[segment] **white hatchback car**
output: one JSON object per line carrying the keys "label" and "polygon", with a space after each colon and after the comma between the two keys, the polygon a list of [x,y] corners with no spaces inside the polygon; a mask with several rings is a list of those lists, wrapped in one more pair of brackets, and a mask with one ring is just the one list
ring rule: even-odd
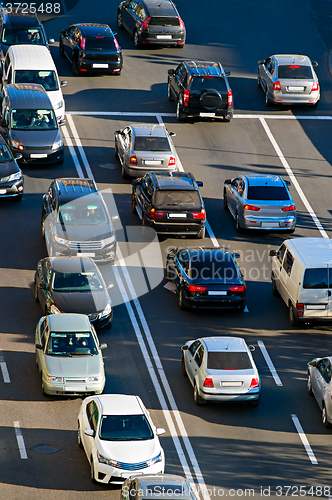
{"label": "white hatchback car", "polygon": [[127,478],[134,474],[164,474],[165,463],[164,452],[160,444],[158,436],[165,433],[165,429],[155,427],[148,412],[139,396],[116,394],[103,394],[96,396],[89,397],[83,400],[78,418],[78,445],[84,449],[90,463],[91,477],[92,482],[113,483],[121,483]]}

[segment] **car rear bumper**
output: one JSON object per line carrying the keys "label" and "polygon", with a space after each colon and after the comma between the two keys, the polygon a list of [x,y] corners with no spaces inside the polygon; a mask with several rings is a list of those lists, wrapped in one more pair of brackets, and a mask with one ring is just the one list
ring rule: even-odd
{"label": "car rear bumper", "polygon": [[121,72],[123,63],[121,59],[114,61],[86,61],[83,59],[79,60],[78,68],[83,72],[85,71],[91,73],[106,73]]}
{"label": "car rear bumper", "polygon": [[184,306],[191,308],[210,308],[233,309],[243,309],[245,306],[245,297],[210,296],[192,296],[194,297],[183,296]]}
{"label": "car rear bumper", "polygon": [[297,219],[296,216],[283,218],[277,218],[259,217],[246,215],[242,217],[241,225],[245,228],[250,229],[273,230],[294,230],[295,228]]}
{"label": "car rear bumper", "polygon": [[297,94],[284,94],[276,92],[272,92],[271,100],[277,104],[296,104],[300,105],[307,104],[313,105],[317,103],[320,99],[320,91],[316,92],[313,92],[309,94],[295,95]]}
{"label": "car rear bumper", "polygon": [[[174,46],[180,46],[185,45],[186,33],[184,29],[183,32],[166,34],[160,33],[153,33],[142,31],[141,35],[143,44],[155,44],[167,46],[173,45]],[[167,35],[172,37],[170,38],[166,38]],[[165,38],[160,38],[164,36]]]}
{"label": "car rear bumper", "polygon": [[215,402],[253,402],[259,400],[260,396],[260,389],[253,391],[251,390],[246,393],[241,394],[235,393],[222,393],[215,391],[215,393],[207,392],[200,389],[199,393],[202,398],[206,401]]}
{"label": "car rear bumper", "polygon": [[232,118],[234,109],[233,107],[229,107],[222,109],[218,109],[214,111],[213,110],[209,111],[205,110],[201,108],[195,108],[188,106],[182,106],[181,110],[184,115],[191,116],[200,117],[204,118],[223,117],[228,116],[226,117]]}
{"label": "car rear bumper", "polygon": [[148,173],[152,172],[171,172],[178,171],[177,167],[176,166],[172,167],[159,167],[151,166],[150,168],[144,167],[128,167],[126,164],[124,167],[125,171],[129,176],[134,177],[142,177]]}
{"label": "car rear bumper", "polygon": [[162,222],[156,222],[152,220],[148,220],[148,226],[155,230],[159,234],[173,234],[186,236],[187,235],[196,235],[205,227],[205,223],[191,223],[182,224],[184,223],[174,223],[172,224],[168,222],[160,223]]}

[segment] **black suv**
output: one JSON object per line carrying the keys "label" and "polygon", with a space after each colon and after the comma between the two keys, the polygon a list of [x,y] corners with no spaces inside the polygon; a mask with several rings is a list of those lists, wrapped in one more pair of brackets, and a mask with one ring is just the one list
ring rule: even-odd
{"label": "black suv", "polygon": [[64,178],[56,179],[52,182],[48,191],[43,197],[41,223],[41,236],[46,239],[49,256],[64,256],[73,255],[85,257],[90,257],[97,262],[113,261],[115,257],[116,245],[115,231],[107,207],[95,182],[91,179]]}
{"label": "black suv", "polygon": [[185,43],[186,33],[185,26],[174,4],[171,0],[125,0],[119,5],[117,17],[117,24],[120,29],[125,28],[129,34],[133,36],[135,48],[141,48],[143,45],[152,44],[183,47]]}
{"label": "black suv", "polygon": [[168,70],[167,96],[169,100],[175,100],[176,104],[176,115],[179,122],[188,116],[213,117],[223,117],[225,121],[229,122],[233,116],[233,95],[226,77],[230,75],[230,71],[225,71],[219,62],[206,62],[184,61],[177,68]]}
{"label": "black suv", "polygon": [[8,48],[12,45],[30,44],[41,45],[48,47],[48,44],[54,43],[54,39],[47,40],[45,31],[36,14],[28,11],[25,9],[18,9],[14,8],[10,10],[5,8],[0,8],[0,59],[3,60]]}
{"label": "black suv", "polygon": [[109,26],[105,24],[87,23],[81,23],[70,26],[67,30],[62,30],[60,35],[59,52],[62,57],[66,56],[72,64],[72,71],[75,76],[85,72],[92,73],[111,73],[119,75],[121,72],[123,63],[122,52],[113,32]]}
{"label": "black suv", "polygon": [[198,187],[204,186],[202,182],[196,181],[191,173],[177,172],[152,172],[147,174],[143,177],[132,181],[131,209],[132,213],[137,213],[141,219],[143,227],[151,227],[159,234],[195,235],[198,238],[204,238],[205,232],[206,215],[203,201]]}

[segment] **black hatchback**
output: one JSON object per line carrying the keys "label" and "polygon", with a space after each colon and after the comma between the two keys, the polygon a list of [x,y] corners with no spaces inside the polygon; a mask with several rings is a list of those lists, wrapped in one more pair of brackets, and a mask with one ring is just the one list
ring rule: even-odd
{"label": "black hatchback", "polygon": [[180,309],[204,307],[205,308],[214,308],[235,309],[243,311],[245,307],[245,296],[246,288],[242,273],[239,268],[234,259],[241,256],[236,253],[232,253],[226,248],[218,247],[210,248],[206,247],[188,248],[172,248],[167,255],[166,264],[166,280],[174,282],[179,296],[179,305]]}
{"label": "black hatchback", "polygon": [[117,22],[119,29],[125,29],[133,38],[135,47],[138,48],[151,44],[155,44],[167,46],[175,46],[180,48],[184,46],[186,37],[186,31],[185,26],[172,0],[125,0],[118,6]]}
{"label": "black hatchback", "polygon": [[66,56],[72,64],[72,71],[75,76],[84,73],[109,73],[117,75],[121,73],[123,63],[122,52],[120,47],[114,34],[109,26],[105,24],[89,23],[72,24],[68,29],[62,30],[60,35],[59,52],[62,57]]}

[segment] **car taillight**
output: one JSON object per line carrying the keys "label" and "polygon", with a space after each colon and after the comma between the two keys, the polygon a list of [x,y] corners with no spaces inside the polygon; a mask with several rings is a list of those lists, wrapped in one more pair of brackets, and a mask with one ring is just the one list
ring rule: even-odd
{"label": "car taillight", "polygon": [[184,23],[180,17],[178,17],[179,22],[179,26],[182,28],[186,28],[185,27]]}
{"label": "car taillight", "polygon": [[86,38],[82,38],[80,45],[81,49],[83,49],[84,51],[85,47]]}
{"label": "car taillight", "polygon": [[148,215],[149,218],[162,218],[164,214],[165,213],[161,211],[157,211],[153,208],[152,208]]}
{"label": "car taillight", "polygon": [[319,90],[319,86],[318,82],[313,82],[312,89],[312,91],[317,91]]}
{"label": "car taillight", "polygon": [[251,389],[259,386],[259,379],[257,378],[252,378],[251,383],[249,387],[249,389]]}
{"label": "car taillight", "polygon": [[204,286],[193,285],[189,285],[189,291],[191,292],[202,291],[206,291],[206,287]]}
{"label": "car taillight", "polygon": [[292,205],[285,207],[280,210],[284,212],[292,211],[296,210],[295,205]]}
{"label": "car taillight", "polygon": [[273,90],[281,90],[281,86],[279,81],[277,81],[273,83]]}
{"label": "car taillight", "polygon": [[248,204],[247,204],[243,206],[243,210],[247,210],[256,211],[256,212],[261,210],[259,209],[261,208],[253,206]]}
{"label": "car taillight", "polygon": [[193,218],[196,219],[205,219],[206,217],[205,210],[201,210],[201,212],[196,213],[192,213]]}
{"label": "car taillight", "polygon": [[151,19],[151,17],[149,17],[142,23],[142,27],[144,28],[147,28]]}
{"label": "car taillight", "polygon": [[189,101],[190,93],[189,91],[185,89],[183,93],[183,97],[184,105],[187,106],[188,106]]}
{"label": "car taillight", "polygon": [[175,157],[172,157],[172,155],[169,159],[168,166],[170,166],[175,165],[176,161],[175,162]]}
{"label": "car taillight", "polygon": [[239,292],[244,292],[245,288],[244,285],[233,285],[235,286],[230,286],[229,289],[230,291]]}
{"label": "car taillight", "polygon": [[233,103],[233,99],[232,90],[229,90],[227,94],[228,96],[228,107],[231,107]]}
{"label": "car taillight", "polygon": [[115,47],[117,51],[120,50],[120,47],[118,43],[116,38],[114,36],[114,41]]}
{"label": "car taillight", "polygon": [[214,386],[212,378],[205,378],[203,385],[203,387],[209,387],[214,388]]}
{"label": "car taillight", "polygon": [[303,316],[304,310],[304,303],[296,303],[296,308],[299,316]]}
{"label": "car taillight", "polygon": [[137,165],[137,158],[135,154],[133,155],[131,155],[130,158],[130,165]]}

